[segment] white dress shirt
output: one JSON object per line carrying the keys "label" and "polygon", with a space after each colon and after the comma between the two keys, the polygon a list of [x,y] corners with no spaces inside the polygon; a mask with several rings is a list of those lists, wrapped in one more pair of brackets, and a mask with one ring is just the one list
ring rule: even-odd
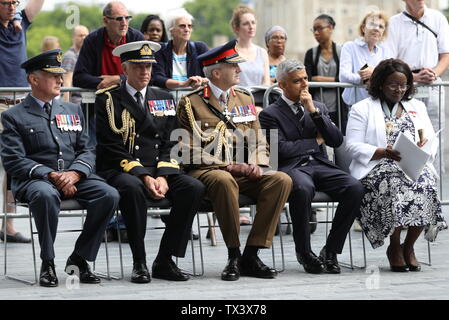
{"label": "white dress shirt", "polygon": [[[137,103],[139,103],[136,98],[135,95],[137,91],[135,88],[130,85],[129,84],[127,80],[125,85],[127,92],[132,96]],[[148,87],[144,87],[144,89],[140,90],[140,91],[142,95],[144,106],[145,104],[145,99],[147,88]]]}
{"label": "white dress shirt", "polygon": [[282,99],[286,102],[293,112],[295,114],[299,113],[296,105],[293,104],[298,103],[300,104],[300,108],[302,109],[304,115],[304,109],[303,105],[299,102],[295,102],[289,99],[283,94],[281,95]]}
{"label": "white dress shirt", "polygon": [[209,80],[209,85],[211,89],[212,93],[224,108],[224,105],[220,99],[220,96],[224,93],[229,99],[229,91],[231,90],[224,91],[219,88],[216,86],[210,81]]}

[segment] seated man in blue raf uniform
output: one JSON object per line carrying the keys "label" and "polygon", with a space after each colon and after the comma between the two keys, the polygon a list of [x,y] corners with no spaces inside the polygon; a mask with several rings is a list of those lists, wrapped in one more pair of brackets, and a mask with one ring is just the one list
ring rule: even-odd
{"label": "seated man in blue raf uniform", "polygon": [[118,192],[93,173],[95,162],[94,151],[87,146],[88,137],[84,125],[84,119],[80,106],[55,99],[59,94],[63,82],[62,75],[65,71],[61,66],[62,56],[59,48],[41,54],[24,62],[21,67],[25,69],[32,91],[23,102],[1,113],[4,130],[1,136],[1,156],[6,171],[12,178],[11,190],[18,200],[28,202],[33,215],[39,235],[42,264],[40,274],[40,286],[53,287],[58,285],[54,262],[55,253],[53,247],[56,236],[61,199],[75,198],[88,210],[83,230],[77,240],[73,252],[67,261],[67,266],[77,265],[80,272],[80,283],[99,283],[100,279],[91,272],[86,260],[94,261],[96,257],[106,225],[118,205],[119,199]]}
{"label": "seated man in blue raf uniform", "polygon": [[[287,173],[293,179],[293,186],[289,201],[297,259],[307,273],[340,273],[340,268],[337,257],[342,251],[347,234],[355,218],[359,213],[360,204],[364,193],[364,189],[360,182],[328,160],[324,143],[331,147],[339,147],[343,141],[343,136],[341,132],[330,119],[326,105],[313,101],[308,89],[308,80],[305,66],[297,60],[286,60],[278,66],[276,77],[283,94],[277,101],[262,111],[259,115],[261,126],[265,129],[273,129],[278,130],[278,140],[270,141],[271,145],[278,144],[279,156],[279,170]],[[322,191],[326,193],[334,200],[339,202],[332,224],[332,228],[327,238],[326,244],[321,251],[319,258],[311,251],[309,218],[311,211],[311,204],[314,197],[315,191]]]}
{"label": "seated man in blue raf uniform", "polygon": [[166,228],[162,237],[158,254],[152,266],[153,277],[175,281],[184,281],[189,279],[188,275],[182,273],[173,261],[171,256],[184,257],[194,217],[202,200],[205,188],[201,182],[182,173],[176,160],[170,160],[170,150],[175,143],[170,141],[170,134],[177,126],[174,101],[171,94],[156,88],[148,87],[151,77],[152,64],[156,62],[152,53],[160,49],[160,44],[148,41],[140,41],[122,45],[113,50],[113,54],[120,57],[127,80],[121,85],[98,91],[96,100],[97,138],[97,170],[110,184],[118,189],[121,196],[120,209],[124,218],[134,262],[131,281],[137,283],[148,283],[151,279],[146,263],[146,255],[144,243],[147,220],[147,200],[155,201],[166,198],[172,201],[172,208],[166,221]]}
{"label": "seated man in blue raf uniform", "polygon": [[[228,249],[228,262],[221,276],[223,281],[237,281],[241,275],[269,279],[277,277],[277,272],[263,263],[258,255],[259,249],[270,248],[280,214],[291,191],[291,179],[284,173],[270,170],[269,154],[267,142],[260,130],[253,99],[243,92],[234,88],[240,81],[239,75],[241,71],[238,64],[244,61],[235,50],[236,39],[203,54],[197,58],[203,65],[206,76],[209,80],[209,85],[181,98],[177,112],[180,125],[187,130],[190,136],[190,145],[185,148],[190,161],[188,174],[202,181],[207,187],[207,195],[213,205],[225,243]],[[257,201],[257,212],[242,255],[240,250],[239,193],[246,195]],[[202,143],[196,144],[195,140]]]}

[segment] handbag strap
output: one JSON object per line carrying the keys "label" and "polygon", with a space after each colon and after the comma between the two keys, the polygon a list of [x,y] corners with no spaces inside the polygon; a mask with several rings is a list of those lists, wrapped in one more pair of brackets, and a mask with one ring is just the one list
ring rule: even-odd
{"label": "handbag strap", "polygon": [[419,24],[428,30],[437,38],[439,38],[438,37],[437,33],[432,30],[431,28],[421,21],[412,16],[405,11],[402,12],[402,13],[409,18],[415,22]]}

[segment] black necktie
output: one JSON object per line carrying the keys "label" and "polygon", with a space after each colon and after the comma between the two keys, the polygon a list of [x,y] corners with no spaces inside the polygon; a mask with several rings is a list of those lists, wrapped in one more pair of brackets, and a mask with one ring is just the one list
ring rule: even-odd
{"label": "black necktie", "polygon": [[138,104],[142,109],[144,108],[143,103],[143,98],[141,92],[137,91],[139,92],[136,92],[134,96],[135,96]]}
{"label": "black necktie", "polygon": [[302,109],[302,105],[298,102],[294,103],[293,106],[295,106],[297,111],[296,114],[296,115],[300,121],[304,115],[304,111]]}
{"label": "black necktie", "polygon": [[44,111],[49,115],[51,114],[51,105],[49,103],[45,103],[43,107]]}

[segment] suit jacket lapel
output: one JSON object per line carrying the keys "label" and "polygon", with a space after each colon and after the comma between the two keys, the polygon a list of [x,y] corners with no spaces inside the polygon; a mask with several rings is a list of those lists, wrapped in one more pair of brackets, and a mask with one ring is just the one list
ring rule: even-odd
{"label": "suit jacket lapel", "polygon": [[[219,100],[211,93],[210,98],[204,100],[207,102],[211,105],[218,111],[221,113],[223,113],[224,109],[225,108],[221,107]],[[228,105],[228,110],[229,112],[232,108],[231,103],[230,105],[231,100],[229,98]]]}
{"label": "suit jacket lapel", "polygon": [[155,120],[155,116],[149,112],[149,101],[157,99],[156,95],[150,87],[147,87],[146,95],[144,98],[144,105],[146,113],[144,119],[143,117],[143,121],[138,122],[142,124],[141,125],[137,127],[137,131],[140,132],[144,131],[147,127],[151,126],[156,131],[158,131],[157,124]]}
{"label": "suit jacket lapel", "polygon": [[297,117],[288,105],[282,98],[278,98],[277,104],[279,105],[279,108],[282,113],[291,121],[298,130],[301,135],[302,135],[304,120],[306,113],[304,113],[304,118],[300,121],[299,122]]}
{"label": "suit jacket lapel", "polygon": [[136,120],[136,122],[139,122],[145,115],[144,111],[141,108],[137,103],[134,98],[130,95],[126,89],[126,86],[123,84],[121,88],[121,93],[120,97],[121,101],[120,101],[124,108],[126,108]]}
{"label": "suit jacket lapel", "polygon": [[[49,116],[31,95],[29,94],[23,102],[24,104],[25,109],[30,113],[37,116],[43,117],[47,119],[49,119]],[[53,110],[52,113],[53,115]]]}

